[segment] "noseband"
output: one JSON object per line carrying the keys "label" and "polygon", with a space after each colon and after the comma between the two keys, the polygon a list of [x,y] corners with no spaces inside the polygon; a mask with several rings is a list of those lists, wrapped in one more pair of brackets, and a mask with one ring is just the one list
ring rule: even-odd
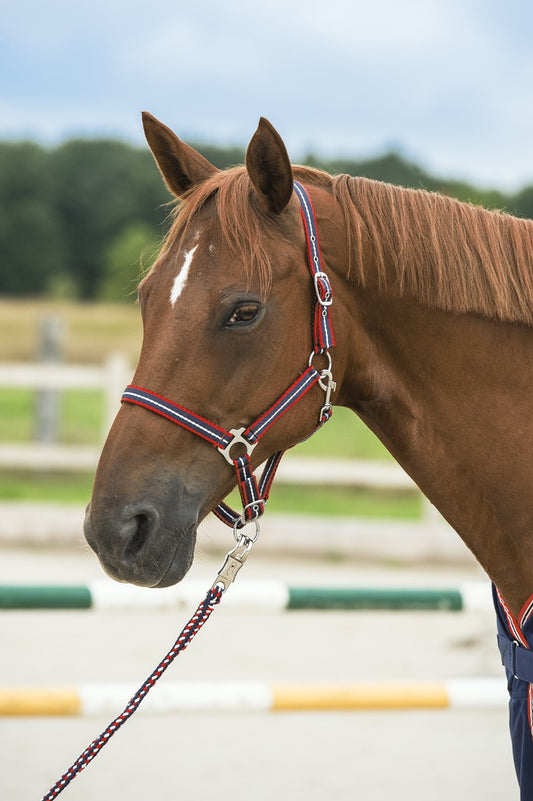
{"label": "noseband", "polygon": [[[238,514],[223,502],[212,511],[226,524],[233,527],[237,539],[237,530],[252,522],[256,522],[256,535],[247,541],[255,541],[258,531],[258,519],[263,513],[275,474],[284,451],[278,451],[267,460],[259,483],[252,471],[250,457],[260,439],[273,424],[279,419],[317,383],[325,393],[325,402],[321,409],[315,431],[331,418],[332,410],[331,395],[337,386],[332,378],[330,349],[335,343],[331,322],[332,289],[327,275],[323,270],[315,215],[311,199],[302,185],[295,181],[294,189],[301,206],[301,212],[307,243],[308,263],[315,291],[312,339],[313,345],[307,368],[290,386],[277,401],[254,422],[247,427],[226,430],[183,407],[151,391],[135,386],[128,386],[122,396],[122,402],[141,406],[198,435],[214,446],[235,470],[243,508],[242,514]],[[327,359],[327,368],[318,371],[313,365],[314,357],[324,355]],[[238,456],[231,454],[234,448],[246,452]]]}

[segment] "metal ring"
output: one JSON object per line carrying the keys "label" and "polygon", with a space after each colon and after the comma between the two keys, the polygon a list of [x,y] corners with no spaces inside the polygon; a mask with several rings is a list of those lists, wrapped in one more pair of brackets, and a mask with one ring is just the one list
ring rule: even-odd
{"label": "metal ring", "polygon": [[[331,373],[332,361],[331,356],[328,350],[325,350],[323,353],[319,354],[314,351],[311,352],[308,363],[308,366],[312,366],[313,359],[317,356],[325,356],[328,360],[328,364],[326,368],[325,367],[326,372]],[[318,371],[322,374],[323,371]]]}
{"label": "metal ring", "polygon": [[258,442],[251,443],[241,435],[247,430],[244,426],[238,429],[231,429],[228,433],[232,435],[232,438],[224,448],[217,446],[223,456],[229,464],[233,466],[234,460],[231,456],[230,452],[234,445],[242,445],[245,449],[247,457],[250,457],[255,447],[257,446]]}
{"label": "metal ring", "polygon": [[[258,539],[260,532],[260,524],[258,519],[256,518],[252,520],[244,522],[241,517],[234,523],[233,530],[234,538],[239,546],[248,543],[250,548]],[[255,534],[251,537],[243,533],[244,527],[252,523],[255,523]],[[239,527],[239,523],[243,524]]]}

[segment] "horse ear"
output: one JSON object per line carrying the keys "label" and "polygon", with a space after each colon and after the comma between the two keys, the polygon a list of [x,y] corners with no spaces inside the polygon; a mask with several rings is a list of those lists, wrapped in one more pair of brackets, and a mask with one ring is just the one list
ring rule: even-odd
{"label": "horse ear", "polygon": [[218,170],[211,163],[195,150],[181,141],[169,128],[147,112],[142,112],[142,118],[145,135],[153,155],[169,190],[179,198],[189,189],[207,178]]}
{"label": "horse ear", "polygon": [[261,116],[258,127],[249,144],[246,155],[246,166],[251,180],[260,198],[269,211],[278,214],[286,207],[293,193],[293,178],[291,164],[283,140],[268,120]]}

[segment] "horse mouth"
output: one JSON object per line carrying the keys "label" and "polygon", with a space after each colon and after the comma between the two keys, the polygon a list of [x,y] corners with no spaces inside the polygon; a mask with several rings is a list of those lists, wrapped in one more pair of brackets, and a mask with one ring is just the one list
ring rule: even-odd
{"label": "horse mouth", "polygon": [[193,562],[196,540],[197,528],[195,524],[191,525],[179,540],[176,546],[166,569],[157,583],[152,585],[155,588],[162,588],[174,585],[183,579],[191,567]]}
{"label": "horse mouth", "polygon": [[130,516],[130,520],[135,520],[135,532],[130,531],[126,541],[116,532],[107,531],[105,536],[94,526],[89,505],[85,519],[84,532],[88,543],[98,557],[104,571],[116,581],[152,588],[161,588],[170,586],[182,580],[192,565],[196,543],[197,525],[195,521],[180,531],[157,527],[157,529],[142,520],[142,516],[138,514]]}

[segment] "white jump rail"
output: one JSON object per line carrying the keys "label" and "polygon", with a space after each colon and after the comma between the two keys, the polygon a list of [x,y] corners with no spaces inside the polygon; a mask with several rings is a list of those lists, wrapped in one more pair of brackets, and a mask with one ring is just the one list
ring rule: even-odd
{"label": "white jump rail", "polygon": [[[105,409],[102,434],[103,440],[119,408],[121,394],[131,377],[131,369],[124,355],[120,353],[114,353],[100,366],[61,364],[21,363],[0,363],[0,388],[18,388],[34,390],[81,390],[94,389],[103,392],[105,399]],[[0,443],[0,467],[20,469],[44,469],[93,471],[96,465],[100,448],[43,443]]]}
{"label": "white jump rail", "polygon": [[[341,460],[286,457],[285,463],[279,468],[276,480],[278,484],[345,486],[396,491],[416,491],[416,485],[398,465],[359,460]],[[96,467],[101,447],[59,445],[55,444],[16,444],[2,443],[0,447],[0,468],[93,472]]]}

